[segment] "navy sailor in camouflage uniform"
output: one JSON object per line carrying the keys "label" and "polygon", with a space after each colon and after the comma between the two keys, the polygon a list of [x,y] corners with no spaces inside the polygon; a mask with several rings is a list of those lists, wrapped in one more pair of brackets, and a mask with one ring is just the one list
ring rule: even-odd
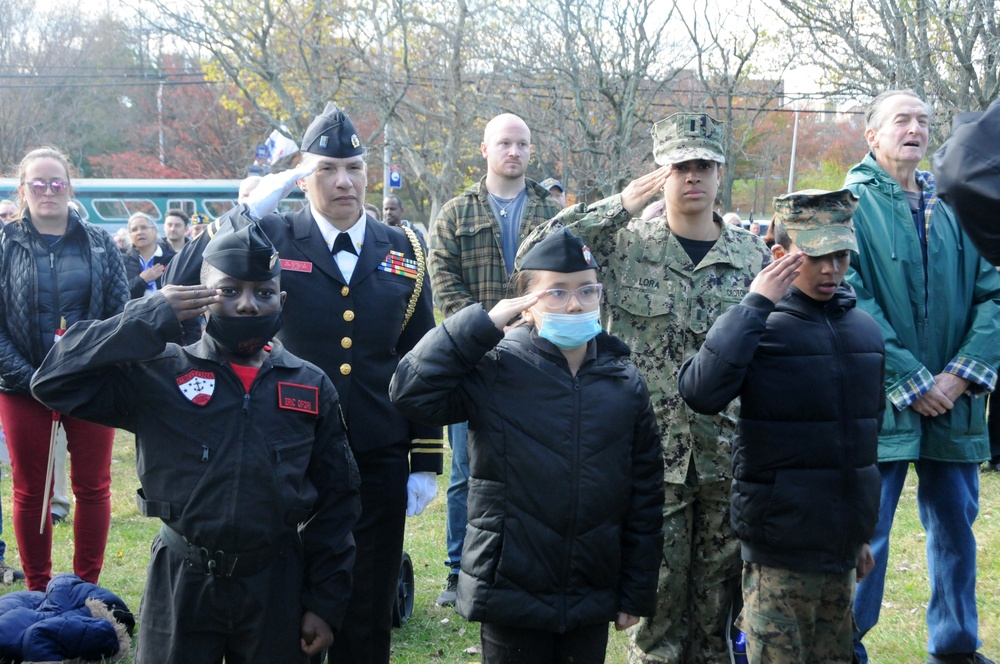
{"label": "navy sailor in camouflage uniform", "polygon": [[[737,544],[729,525],[730,454],[738,404],[733,403],[717,415],[700,415],[687,408],[677,390],[677,375],[682,362],[698,350],[715,318],[745,296],[755,275],[771,260],[762,239],[725,223],[712,207],[723,175],[722,124],[705,114],[677,113],[653,125],[654,157],[660,168],[631,182],[621,193],[589,205],[574,205],[534,232],[520,249],[520,255],[557,228],[568,227],[593,250],[604,278],[604,324],[607,330],[626,341],[649,387],[662,438],[665,458],[664,554],[659,576],[658,605],[654,618],[644,618],[631,634],[630,662],[728,662],[726,635],[733,600],[738,592],[740,572]],[[667,214],[646,221],[638,218],[646,202],[662,191]]]}

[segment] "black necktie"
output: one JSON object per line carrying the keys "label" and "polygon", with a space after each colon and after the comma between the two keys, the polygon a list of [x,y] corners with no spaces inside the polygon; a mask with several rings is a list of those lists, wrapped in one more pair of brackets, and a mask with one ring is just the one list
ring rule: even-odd
{"label": "black necktie", "polygon": [[348,233],[342,231],[336,238],[332,250],[332,254],[335,255],[342,250],[357,255],[357,252],[351,239]]}

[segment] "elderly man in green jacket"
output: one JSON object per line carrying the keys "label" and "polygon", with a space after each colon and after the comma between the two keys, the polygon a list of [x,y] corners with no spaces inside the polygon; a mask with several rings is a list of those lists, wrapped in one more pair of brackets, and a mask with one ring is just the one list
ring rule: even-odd
{"label": "elderly man in green jacket", "polygon": [[879,465],[882,478],[881,510],[872,546],[876,568],[859,586],[854,606],[858,630],[855,647],[862,663],[869,660],[861,639],[876,624],[883,596],[891,523],[911,461],[919,478],[917,498],[921,521],[926,529],[930,595],[926,616],[929,633],[927,664],[990,663],[979,651],[976,599],[976,545],[972,527],[979,510],[978,465],[989,457],[983,394],[994,390],[1000,358],[1000,275],[982,259],[957,223],[951,207],[936,198],[933,175],[916,169],[927,148],[931,108],[912,91],[891,90],[876,97],[867,110],[865,136],[872,152],[848,173],[845,186],[861,198],[854,218],[860,254],[845,278],[857,290],[858,306],[873,316],[882,328],[886,346],[885,388],[887,403],[879,441]]}

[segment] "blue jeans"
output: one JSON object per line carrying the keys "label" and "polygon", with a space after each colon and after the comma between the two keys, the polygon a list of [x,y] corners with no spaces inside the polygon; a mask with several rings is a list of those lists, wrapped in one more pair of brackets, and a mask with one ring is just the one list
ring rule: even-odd
{"label": "blue jeans", "polygon": [[[972,526],[979,510],[979,463],[955,463],[921,460],[913,463],[918,476],[917,498],[919,515],[927,536],[926,546],[930,594],[926,615],[929,634],[928,652],[933,654],[972,653],[982,644],[978,637],[978,617],[976,603],[976,544]],[[877,622],[883,597],[888,557],[889,536],[894,516],[910,463],[899,461],[878,464],[882,478],[881,502],[878,522],[871,544],[875,562],[874,569],[858,586],[854,604],[855,619],[859,630],[855,635],[855,648],[862,664],[868,663],[868,656],[861,640]]]}
{"label": "blue jeans", "polygon": [[463,422],[447,426],[449,443],[452,450],[452,457],[449,486],[447,492],[446,536],[447,557],[445,563],[454,575],[459,572],[463,546],[466,532],[468,491],[469,463],[467,447],[468,423]]}

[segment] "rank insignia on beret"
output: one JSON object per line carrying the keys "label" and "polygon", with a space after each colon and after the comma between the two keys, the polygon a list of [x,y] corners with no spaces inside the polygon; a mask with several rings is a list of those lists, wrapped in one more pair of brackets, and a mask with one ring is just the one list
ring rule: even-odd
{"label": "rank insignia on beret", "polygon": [[210,400],[214,391],[215,381],[214,373],[205,371],[192,370],[176,379],[177,384],[182,394],[190,401],[196,405],[201,406],[205,406]]}
{"label": "rank insignia on beret", "polygon": [[360,147],[360,141],[357,135],[358,134],[352,134],[351,139],[351,141],[352,147],[356,148]]}
{"label": "rank insignia on beret", "polygon": [[274,252],[270,258],[269,265],[269,269],[273,269],[278,260],[279,257],[277,252]]}
{"label": "rank insignia on beret", "polygon": [[412,259],[407,259],[402,252],[391,250],[379,265],[377,269],[413,279],[416,279],[418,274],[418,266],[416,260]]}
{"label": "rank insignia on beret", "polygon": [[319,146],[322,148],[326,148],[328,145],[329,141],[329,137],[325,135],[320,137]]}

